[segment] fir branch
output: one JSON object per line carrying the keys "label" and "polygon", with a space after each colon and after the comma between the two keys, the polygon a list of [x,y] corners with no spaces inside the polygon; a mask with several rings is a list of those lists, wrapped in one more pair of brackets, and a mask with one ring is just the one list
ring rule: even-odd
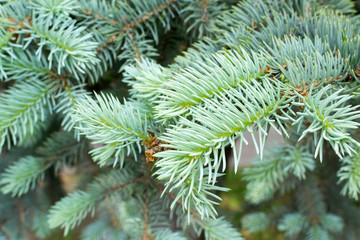
{"label": "fir branch", "polygon": [[239,52],[234,51],[216,54],[202,62],[193,63],[191,67],[183,69],[180,74],[175,74],[171,80],[164,83],[164,89],[158,90],[162,95],[157,103],[156,109],[158,117],[162,117],[169,118],[183,114],[191,107],[202,103],[203,101],[242,84],[244,82],[249,82],[254,79],[258,79],[264,74],[259,70],[264,67],[260,57],[255,54],[248,54],[244,49]]}
{"label": "fir branch", "polygon": [[200,0],[195,1],[189,0],[184,1],[184,6],[180,12],[184,19],[184,23],[188,25],[187,30],[188,33],[191,33],[192,36],[201,39],[203,36],[208,34],[214,27],[216,19],[220,12],[223,12],[225,9],[225,4],[220,1],[214,0],[216,1]]}
{"label": "fir branch", "polygon": [[294,237],[302,231],[308,227],[308,222],[306,216],[300,213],[291,213],[284,215],[280,221],[277,227],[279,230],[285,232],[285,235],[289,237]]}
{"label": "fir branch", "polygon": [[121,47],[122,53],[117,57],[121,61],[125,61],[120,69],[121,72],[125,66],[135,63],[135,61],[141,62],[143,58],[149,58],[153,57],[158,56],[158,54],[156,50],[153,46],[152,41],[146,39],[144,34],[139,35],[139,34],[132,32],[130,32],[126,38],[125,38],[123,46]]}
{"label": "fir branch", "polygon": [[325,84],[336,84],[344,80],[345,73],[347,66],[346,61],[339,52],[329,48],[328,44],[316,36],[314,40],[307,38],[285,37],[284,40],[277,39],[273,39],[273,43],[265,46],[264,51],[270,54],[268,57],[269,65],[273,75],[282,81],[287,82],[296,87],[308,88],[308,85],[314,84],[314,87],[320,87]]}
{"label": "fir branch", "polygon": [[357,153],[353,156],[347,156],[342,159],[341,158],[342,165],[337,174],[338,178],[338,183],[343,183],[343,188],[342,186],[341,194],[345,195],[347,194],[352,198],[356,200],[358,200],[360,192],[360,163],[359,148],[355,148]]}
{"label": "fir branch", "polygon": [[300,180],[302,180],[306,178],[306,171],[311,171],[315,169],[315,161],[313,157],[309,151],[304,147],[297,147],[287,146],[283,149],[284,151],[282,157],[286,164],[286,165],[285,167],[284,165],[285,171],[289,171],[293,174]]}
{"label": "fir branch", "polygon": [[341,94],[344,89],[340,89],[335,92],[332,92],[332,87],[329,85],[314,93],[313,88],[310,88],[308,96],[301,96],[302,103],[292,103],[304,107],[304,111],[296,114],[300,117],[292,124],[300,126],[305,118],[310,118],[311,124],[305,131],[303,131],[299,141],[304,138],[307,134],[312,133],[314,134],[314,139],[316,146],[315,157],[320,156],[320,161],[322,161],[324,140],[328,141],[337,155],[341,158],[345,155],[345,153],[349,154],[350,156],[355,153],[354,146],[359,146],[360,144],[355,140],[351,136],[346,130],[351,129],[356,129],[360,124],[354,120],[360,117],[360,111],[355,109],[359,107],[347,105],[343,107],[344,104],[352,98],[349,94]]}
{"label": "fir branch", "polygon": [[95,13],[93,12],[89,9],[81,9],[81,11],[82,11],[86,14],[102,21],[109,22],[114,25],[118,25],[121,24],[113,19],[103,16],[98,13]]}
{"label": "fir branch", "polygon": [[4,58],[2,61],[2,65],[3,69],[6,73],[7,77],[5,79],[7,82],[12,80],[17,81],[32,80],[30,79],[37,80],[46,80],[44,79],[55,77],[53,73],[49,68],[46,58],[43,55],[40,59],[36,57],[33,52],[25,51],[20,51],[18,50],[11,53],[11,58]]}
{"label": "fir branch", "polygon": [[161,231],[157,231],[154,240],[170,239],[173,240],[186,240],[187,238],[180,232],[174,232],[169,229],[161,229]]}
{"label": "fir branch", "polygon": [[205,234],[205,238],[210,240],[227,239],[239,240],[243,240],[242,236],[241,235],[237,230],[233,228],[229,222],[224,219],[226,218],[220,217],[222,218],[214,219],[210,219],[210,218],[203,220],[200,224],[203,229]]}
{"label": "fir branch", "polygon": [[[194,160],[187,162],[187,158],[174,167],[179,169],[179,165],[187,163],[184,167],[192,168],[186,176],[175,176],[175,170],[170,177],[169,172],[166,168],[161,168],[155,172],[155,174],[159,180],[168,180],[165,185],[162,195],[166,194],[170,196],[168,192],[175,192],[176,196],[172,203],[171,208],[172,210],[176,204],[181,204],[183,212],[187,212],[188,222],[190,222],[191,213],[195,210],[203,217],[214,217],[218,214],[214,206],[222,199],[211,191],[219,191],[224,192],[229,190],[228,188],[220,187],[212,184],[208,184],[209,180],[209,168],[204,168],[200,170],[201,166]],[[155,163],[159,163],[162,159],[161,159]],[[223,174],[217,174],[217,176],[221,176]]]}
{"label": "fir branch", "polygon": [[134,97],[148,99],[153,102],[160,94],[159,90],[165,88],[164,84],[171,79],[172,75],[170,70],[161,66],[151,59],[144,58],[140,61],[136,61],[136,65],[129,65],[124,67],[124,79],[123,81],[128,83],[132,87],[130,91]]}
{"label": "fir branch", "polygon": [[69,15],[73,15],[81,8],[76,0],[37,0],[35,1],[30,3],[32,8],[36,14],[41,14],[41,16],[44,16],[50,19],[52,19],[55,17],[60,16],[65,17],[69,17]]}
{"label": "fir branch", "polygon": [[20,159],[13,165],[6,169],[5,173],[2,174],[0,182],[2,186],[1,191],[5,194],[11,193],[13,197],[16,196],[20,196],[26,193],[31,189],[34,189],[38,180],[44,180],[44,172],[50,167],[50,163],[46,163],[46,159],[39,157],[28,156]]}
{"label": "fir branch", "polygon": [[27,18],[32,15],[31,14],[31,10],[29,7],[29,2],[21,0],[19,1],[7,1],[7,3],[2,5],[0,5],[0,17],[4,18],[6,24],[8,24],[11,22],[16,24],[17,23],[21,23]]}
{"label": "fir branch", "polygon": [[[90,78],[91,82],[93,84],[99,81],[99,78],[103,76],[107,71],[113,67],[114,62],[116,58],[116,52],[114,47],[113,46],[109,46],[106,48],[102,48],[104,49],[97,48],[96,52],[97,54],[96,56],[99,61],[95,64],[89,65],[85,76]],[[93,33],[93,35],[94,41],[102,43],[105,41],[105,36],[101,35],[100,33],[96,32],[97,33]]]}
{"label": "fir branch", "polygon": [[[301,19],[297,16],[296,12],[291,9],[284,6],[282,10],[274,12],[270,12],[269,20],[266,22],[266,26],[261,28],[261,30],[254,30],[254,40],[253,44],[259,42],[262,44],[266,43],[270,43],[274,37],[282,38],[287,35],[289,36],[294,35],[302,35],[304,31],[296,26],[301,25]],[[255,51],[258,48],[257,45],[252,45],[252,47]]]}
{"label": "fir branch", "polygon": [[58,83],[51,82],[50,92],[55,93],[61,86],[69,85],[69,73],[59,74],[55,71],[49,67],[49,63],[43,54],[39,59],[34,52],[25,50],[21,50],[16,49],[9,54],[10,56],[3,57],[2,61],[2,68],[6,73],[3,78],[6,81],[40,81],[49,81],[54,80]]}
{"label": "fir branch", "polygon": [[51,232],[48,226],[47,222],[46,215],[39,211],[40,212],[37,212],[33,218],[32,229],[35,233],[36,236],[43,239],[49,237],[51,234]]}
{"label": "fir branch", "polygon": [[254,233],[264,231],[268,227],[269,223],[269,219],[267,215],[265,213],[261,212],[256,212],[258,213],[253,213],[245,215],[242,219],[242,226],[247,229],[250,233]]}
{"label": "fir branch", "polygon": [[292,62],[288,61],[285,65],[286,69],[281,66],[277,67],[280,69],[282,75],[280,76],[283,81],[288,81],[294,86],[301,86],[314,84],[313,87],[320,87],[326,83],[328,84],[335,81],[340,82],[343,78],[346,67],[346,62],[339,56],[334,57],[332,52],[327,52],[322,55],[315,50],[310,56],[305,53],[300,56],[302,57],[298,57]]}
{"label": "fir branch", "polygon": [[97,103],[89,97],[80,100],[77,105],[73,119],[76,122],[81,123],[77,128],[80,132],[96,143],[105,144],[101,147],[95,149],[90,152],[93,156],[94,160],[99,162],[100,165],[104,165],[114,153],[115,155],[115,165],[119,160],[121,167],[124,163],[125,151],[129,154],[132,152],[136,158],[136,154],[134,145],[136,145],[141,152],[140,142],[144,140],[150,141],[151,140],[148,134],[148,128],[151,127],[146,115],[129,102],[125,102],[123,106],[119,101],[119,100],[111,95],[96,95]]}
{"label": "fir branch", "polygon": [[121,37],[126,34],[129,30],[133,30],[151,19],[158,14],[166,9],[171,7],[172,5],[176,3],[176,0],[167,0],[154,7],[153,9],[143,15],[139,16],[135,19],[129,22],[125,17],[125,21],[128,23],[122,27],[121,31],[110,37],[108,39],[102,47],[109,45],[114,42],[120,37]]}
{"label": "fir branch", "polygon": [[315,226],[310,226],[307,230],[306,234],[306,238],[304,239],[308,240],[325,239],[331,239],[331,238],[328,232],[323,228],[319,225],[313,225]]}
{"label": "fir branch", "polygon": [[135,20],[130,22],[126,25],[123,28],[122,32],[126,32],[130,29],[133,29],[144,22],[148,19],[158,14],[165,9],[169,7],[177,1],[175,0],[169,0],[171,1],[167,1],[159,5],[148,13],[148,14],[142,16]]}
{"label": "fir branch", "polygon": [[21,158],[13,165],[7,168],[1,178],[0,183],[3,185],[2,190],[4,194],[10,193],[14,196],[20,196],[35,188],[37,181],[44,179],[45,173],[51,166],[55,165],[55,170],[58,171],[60,167],[67,163],[77,161],[83,155],[85,144],[84,140],[78,142],[74,139],[73,134],[65,132],[57,132],[42,142],[42,145],[35,150],[35,156],[28,156]]}
{"label": "fir branch", "polygon": [[69,86],[66,81],[63,86],[63,90],[58,93],[55,97],[56,97],[58,101],[54,107],[56,112],[61,114],[63,118],[62,121],[61,125],[62,125],[65,131],[70,131],[74,129],[76,134],[78,135],[78,133],[75,128],[76,123],[72,120],[71,115],[73,114],[76,107],[76,103],[82,99],[84,99],[89,93],[84,89],[84,85],[79,85]]}
{"label": "fir branch", "polygon": [[3,68],[3,59],[4,59],[9,55],[12,53],[13,49],[11,46],[11,41],[10,41],[12,37],[12,33],[11,33],[0,27],[0,68],[0,78],[1,80],[6,79],[7,76],[6,73]]}
{"label": "fir branch", "polygon": [[90,211],[94,215],[96,201],[98,201],[100,196],[87,193],[83,191],[77,191],[64,198],[60,201],[56,203],[57,204],[50,209],[50,214],[48,219],[48,223],[50,228],[54,228],[59,226],[64,228],[64,235],[68,234],[69,230],[73,228],[81,222],[87,215]]}
{"label": "fir branch", "polygon": [[109,226],[109,224],[107,221],[103,221],[99,220],[92,223],[86,226],[84,230],[82,231],[81,238],[83,240],[103,240],[104,238],[111,239],[122,239],[127,237],[125,233],[118,229],[114,229],[113,227]]}
{"label": "fir branch", "polygon": [[304,32],[309,38],[313,40],[317,37],[326,41],[332,49],[336,50],[340,50],[342,48],[342,44],[346,41],[353,38],[354,34],[354,28],[352,23],[350,19],[345,16],[331,11],[327,11],[324,9],[310,15],[310,16],[305,19],[302,26],[304,28]]}
{"label": "fir branch", "polygon": [[266,200],[273,196],[274,192],[284,185],[287,179],[293,174],[300,180],[305,178],[305,174],[307,170],[313,170],[315,167],[315,161],[310,153],[304,148],[289,146],[275,149],[272,153],[265,156],[263,161],[256,161],[252,163],[252,167],[243,168],[243,179],[248,181],[245,198],[251,202],[256,203]]}
{"label": "fir branch", "polygon": [[328,231],[333,233],[337,233],[341,232],[344,227],[344,223],[341,217],[333,214],[328,214],[330,213],[323,215],[320,221],[321,225]]}
{"label": "fir branch", "polygon": [[349,71],[354,78],[359,82],[360,72],[359,74],[360,58],[360,54],[357,52],[354,53],[352,50],[357,48],[360,47],[360,37],[355,37],[351,39],[350,39],[342,44],[342,47],[340,51],[344,57],[345,55],[346,57],[346,62],[348,63],[348,67]]}
{"label": "fir branch", "polygon": [[253,1],[242,1],[238,3],[231,10],[224,13],[217,21],[218,28],[220,29],[219,32],[228,31],[226,32],[231,32],[231,28],[233,28],[240,23],[245,24],[244,28],[248,27],[248,31],[252,32],[251,29],[259,31],[267,26],[269,20],[273,19],[273,15],[279,12],[291,11],[291,8],[287,8],[284,1],[258,0]]}
{"label": "fir branch", "polygon": [[[234,89],[224,94],[219,94],[217,98],[213,99],[207,101],[204,107],[196,108],[193,113],[193,117],[197,122],[190,121],[182,117],[179,125],[168,131],[160,140],[170,143],[162,146],[172,149],[155,155],[162,158],[169,163],[175,161],[179,164],[181,159],[186,159],[191,161],[195,159],[194,165],[201,161],[200,165],[209,165],[211,171],[213,166],[217,170],[221,161],[225,162],[224,149],[227,144],[235,145],[235,138],[240,137],[241,140],[240,145],[245,142],[243,134],[247,130],[253,134],[253,127],[254,123],[260,131],[260,147],[256,147],[261,156],[269,125],[275,121],[270,119],[274,117],[279,125],[282,126],[281,121],[291,119],[284,111],[288,106],[288,101],[284,95],[280,97],[280,85],[276,89],[268,80],[264,79],[262,83],[254,81],[244,83],[238,90]],[[234,155],[236,166],[240,159],[241,147],[238,153]],[[187,170],[182,172],[181,176],[187,177],[191,168],[183,168]],[[213,163],[210,159],[210,153],[214,153],[215,159]],[[283,112],[284,117],[277,116],[277,111]],[[174,169],[170,171],[176,171],[174,167],[168,166]],[[225,117],[223,116],[234,116],[231,118]],[[212,179],[210,171],[210,175],[209,182]],[[237,122],[231,119],[238,119]],[[217,155],[220,150],[220,157]],[[165,167],[158,164],[156,164],[160,167]]]}
{"label": "fir branch", "polygon": [[54,228],[59,227],[64,228],[64,235],[67,235],[67,233],[81,222],[90,212],[94,215],[96,203],[110,195],[121,192],[123,199],[127,198],[134,189],[128,186],[132,184],[142,179],[143,178],[136,177],[136,173],[135,173],[122,169],[120,176],[117,171],[97,177],[94,182],[89,185],[86,191],[79,190],[58,201],[49,211],[48,219],[49,227]]}
{"label": "fir branch", "polygon": [[[208,215],[212,216],[215,213],[211,207],[212,201],[207,200],[201,194],[212,195],[207,189],[211,189],[210,185],[204,185],[203,180],[214,186],[218,173],[221,162],[225,171],[226,165],[225,148],[229,143],[235,152],[235,166],[239,163],[241,152],[241,146],[245,140],[244,139],[243,133],[248,130],[254,139],[252,126],[254,125],[259,129],[260,141],[260,146],[256,145],[261,157],[265,141],[270,124],[276,120],[283,130],[282,121],[286,121],[291,119],[284,110],[289,106],[289,100],[283,95],[280,86],[276,88],[265,78],[262,83],[256,82],[255,80],[243,83],[238,90],[234,89],[223,94],[219,94],[217,98],[206,101],[205,106],[196,108],[193,112],[193,117],[195,121],[192,121],[182,118],[178,125],[164,134],[159,139],[169,144],[163,144],[163,146],[171,149],[156,154],[155,156],[161,158],[155,163],[160,169],[156,172],[158,179],[167,180],[167,185],[174,183],[173,189],[178,188],[182,189],[178,194],[178,198],[182,197],[185,202],[196,201],[195,207],[199,210],[201,215]],[[240,136],[240,150],[236,154],[235,139]],[[186,209],[191,208],[186,202]],[[282,116],[276,115],[280,112],[284,115]],[[212,153],[214,159],[210,158]],[[201,188],[206,186],[206,190]],[[226,116],[233,116],[232,118]]]}
{"label": "fir branch", "polygon": [[[301,213],[308,217],[307,218],[309,225],[310,226],[314,226],[319,225],[321,218],[326,212],[325,206],[324,197],[322,193],[319,188],[318,189],[314,182],[311,183],[302,185],[301,190],[300,188],[301,193],[301,197],[298,192],[297,197],[297,204],[299,209],[301,209]],[[311,181],[311,179],[307,179],[307,182]]]}
{"label": "fir branch", "polygon": [[28,44],[32,41],[40,41],[37,45],[39,46],[36,53],[37,57],[41,57],[43,46],[50,51],[48,56],[49,66],[50,69],[54,63],[56,65],[58,74],[61,74],[63,67],[66,71],[70,71],[76,77],[78,77],[77,72],[83,73],[87,65],[96,63],[98,61],[95,56],[97,44],[96,42],[91,41],[92,34],[88,33],[84,35],[85,27],[77,27],[74,20],[57,18],[50,26],[50,22],[44,17],[38,17],[36,18],[33,16],[31,25],[28,25],[29,30],[23,29],[23,33],[28,33],[31,35],[27,39]]}
{"label": "fir branch", "polygon": [[270,43],[265,43],[265,46],[262,48],[265,53],[270,56],[268,57],[270,62],[269,66],[274,69],[278,67],[278,65],[283,65],[289,62],[294,62],[298,58],[305,60],[307,59],[303,55],[311,56],[315,52],[323,55],[331,50],[328,44],[317,36],[316,35],[314,40],[307,37],[284,36],[284,39],[277,38],[273,38]]}
{"label": "fir branch", "polygon": [[[170,69],[173,69],[173,72],[178,72],[179,74],[181,73],[181,69],[188,67],[192,67],[192,64],[198,62],[204,62],[207,58],[211,58],[213,54],[221,50],[223,46],[222,41],[221,41],[217,39],[212,39],[208,37],[204,37],[201,41],[195,43],[192,47],[187,49],[187,51],[184,51],[183,55],[179,55],[174,59],[175,63],[171,65],[170,64]],[[199,52],[201,52],[204,54],[199,54]]]}
{"label": "fir branch", "polygon": [[35,125],[37,121],[41,121],[45,120],[47,108],[51,111],[51,104],[49,100],[48,90],[45,83],[38,81],[32,81],[32,83],[22,82],[17,83],[3,94],[0,99],[0,104],[2,106],[0,117],[0,146],[3,146],[6,139],[9,147],[11,143],[17,144],[18,140],[21,142],[23,138],[28,132],[32,133]]}
{"label": "fir branch", "polygon": [[47,159],[47,164],[55,165],[55,172],[58,172],[60,168],[67,164],[74,163],[78,161],[83,159],[86,148],[88,142],[84,138],[77,140],[74,138],[74,134],[70,132],[55,132],[46,139],[35,151],[36,154],[46,159]]}
{"label": "fir branch", "polygon": [[[343,193],[358,198],[357,172],[359,144],[356,140],[359,114],[356,97],[360,73],[358,48],[360,41],[357,35],[360,24],[356,16],[344,16],[341,12],[352,14],[351,0],[297,1],[280,0],[228,1],[224,4],[218,1],[137,0],[133,1],[81,0],[24,0],[8,1],[0,0],[0,77],[5,87],[15,84],[0,97],[0,144],[36,143],[40,139],[46,139],[32,156],[21,158],[5,171],[2,185],[3,191],[19,195],[30,190],[52,164],[57,168],[81,158],[87,141],[76,142],[71,133],[63,132],[48,136],[46,132],[61,123],[52,119],[42,123],[54,109],[61,116],[64,130],[76,129],[93,141],[92,156],[101,165],[120,163],[120,168],[110,172],[104,168],[104,173],[85,189],[64,198],[51,209],[48,221],[51,227],[61,226],[66,234],[99,206],[100,210],[95,223],[84,230],[83,239],[123,239],[128,238],[183,239],[204,233],[206,239],[241,239],[240,235],[224,218],[208,219],[217,215],[216,205],[221,201],[220,192],[229,190],[216,182],[227,168],[227,149],[232,147],[236,170],[240,160],[243,144],[249,143],[243,134],[248,131],[261,159],[270,127],[287,136],[292,145],[279,148],[243,172],[247,183],[246,198],[255,203],[286,193],[287,197],[278,199],[281,206],[271,218],[261,213],[246,216],[243,225],[254,231],[278,227],[288,238],[328,239],[342,232],[344,237],[358,233],[357,221],[348,222],[350,218],[356,219],[357,210],[354,204],[337,196],[337,188],[330,188],[331,199],[338,197],[345,207],[336,205],[324,198],[316,183],[329,175],[328,186],[332,186],[334,171],[338,171],[339,183],[343,184]],[[190,29],[208,35],[165,68],[146,58],[156,54],[152,41],[159,43],[158,29],[166,31],[180,23],[176,20],[173,24],[172,18],[185,18]],[[122,69],[137,60],[137,65],[126,67],[126,81],[131,89],[131,98],[123,103],[113,96],[97,95],[95,100],[85,96],[85,83],[96,84],[103,75],[105,81],[89,88],[96,89],[104,87],[118,88],[110,80],[113,76],[112,67]],[[343,165],[340,169],[326,166],[314,172],[316,162],[313,156],[321,156],[330,145],[334,149]],[[23,223],[29,211],[21,204],[19,208],[20,225],[5,218],[5,224],[14,226],[16,234],[8,233],[11,238],[29,227]],[[156,156],[154,177],[164,182],[159,185],[150,179],[150,168]],[[144,148],[148,163],[134,162]],[[104,207],[110,208],[110,218],[121,220],[121,225],[112,223]],[[345,210],[340,217],[330,212],[334,207]],[[33,195],[28,193],[27,198],[33,208]],[[23,154],[12,150],[11,157]],[[125,164],[125,155],[134,155]],[[163,198],[159,199],[158,190],[162,191]],[[186,47],[192,39],[181,39],[186,41]],[[302,145],[292,143],[298,139]],[[127,169],[139,169],[136,173]],[[332,151],[325,156],[333,157]]]}

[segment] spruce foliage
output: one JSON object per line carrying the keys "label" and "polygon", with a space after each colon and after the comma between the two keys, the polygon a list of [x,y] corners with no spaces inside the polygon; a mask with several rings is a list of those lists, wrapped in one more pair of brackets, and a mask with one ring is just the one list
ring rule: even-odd
{"label": "spruce foliage", "polygon": [[[28,235],[42,239],[54,239],[59,228],[68,237],[87,239],[176,239],[239,240],[259,232],[270,232],[285,239],[356,239],[360,234],[360,211],[358,202],[360,193],[359,89],[360,77],[360,25],[354,2],[347,0],[252,0],[235,1],[203,0],[33,0],[0,0],[0,94],[0,203],[0,238],[23,239]],[[239,173],[246,184],[245,196],[237,196],[252,206],[242,210],[242,221],[230,223],[221,213],[222,198],[230,190],[222,180],[229,171]],[[258,157],[249,167],[239,170],[243,147],[253,141]],[[285,143],[265,151],[265,144],[271,128],[284,137]],[[76,171],[76,188],[64,188],[70,171]]]}

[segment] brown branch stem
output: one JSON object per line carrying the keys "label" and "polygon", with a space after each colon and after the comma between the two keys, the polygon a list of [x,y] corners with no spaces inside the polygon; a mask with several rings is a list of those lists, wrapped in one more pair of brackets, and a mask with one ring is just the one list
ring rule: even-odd
{"label": "brown branch stem", "polygon": [[128,32],[128,30],[133,29],[137,27],[141,24],[147,21],[147,20],[168,7],[169,7],[169,5],[173,4],[178,0],[171,0],[171,1],[160,4],[158,7],[151,11],[147,14],[145,14],[132,21],[127,23],[122,29],[120,32],[108,38],[108,39],[103,45],[99,47],[97,51],[99,52],[99,51],[109,45],[113,42],[120,36]]}

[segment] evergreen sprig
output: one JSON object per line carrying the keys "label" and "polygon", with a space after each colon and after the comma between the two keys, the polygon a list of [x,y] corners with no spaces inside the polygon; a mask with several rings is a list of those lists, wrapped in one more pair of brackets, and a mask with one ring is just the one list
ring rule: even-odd
{"label": "evergreen sprig", "polygon": [[45,158],[41,158],[32,156],[28,156],[20,159],[14,164],[8,168],[7,168],[6,172],[2,174],[0,182],[2,186],[1,191],[6,194],[10,193],[14,196],[20,196],[26,193],[31,189],[34,189],[37,181],[44,179],[44,174],[45,170],[49,168],[50,165]]}
{"label": "evergreen sprig", "polygon": [[4,145],[5,141],[7,141],[8,147],[21,141],[28,132],[33,133],[36,124],[40,121],[44,121],[48,111],[52,111],[52,106],[48,92],[45,83],[38,81],[32,81],[31,84],[26,82],[19,82],[6,91],[0,98],[1,113],[0,116],[0,146]]}
{"label": "evergreen sprig", "polygon": [[280,186],[286,185],[286,181],[292,176],[296,176],[299,180],[305,179],[306,175],[306,171],[315,169],[315,162],[311,154],[304,149],[291,146],[285,146],[274,150],[271,154],[265,155],[264,160],[253,162],[253,167],[244,169],[243,174],[243,179],[249,182],[246,188],[246,193],[245,197],[251,202],[256,203],[266,200],[273,196],[276,190],[280,189]]}
{"label": "evergreen sprig", "polygon": [[205,238],[210,240],[214,240],[223,238],[228,239],[241,240],[243,239],[238,231],[237,231],[232,227],[230,223],[223,218],[220,218],[216,219],[207,219],[201,223],[201,225],[204,230],[205,234]]}
{"label": "evergreen sprig", "polygon": [[157,103],[156,109],[159,117],[165,117],[169,118],[181,115],[187,111],[191,107],[201,103],[205,100],[225,91],[235,87],[243,82],[258,78],[263,75],[260,68],[264,69],[264,64],[259,57],[254,54],[250,55],[243,50],[238,52],[234,51],[221,54],[216,54],[202,62],[193,63],[192,66],[184,69],[178,74],[168,81],[164,83],[164,89],[160,91],[162,95]]}
{"label": "evergreen sprig", "polygon": [[360,124],[355,120],[360,116],[356,106],[344,105],[343,104],[351,99],[351,95],[341,94],[342,88],[334,92],[329,84],[314,94],[311,87],[308,96],[302,97],[304,103],[296,104],[304,107],[304,111],[297,114],[301,116],[293,123],[299,125],[299,123],[305,121],[306,118],[310,118],[311,124],[305,131],[303,131],[299,141],[304,138],[307,134],[312,133],[314,134],[314,141],[316,145],[315,157],[320,156],[320,161],[322,161],[323,153],[323,146],[324,140],[329,142],[337,155],[341,158],[346,154],[351,155],[355,153],[354,146],[359,146],[358,142],[352,138],[350,134],[344,129],[356,129]]}
{"label": "evergreen sprig", "polygon": [[31,36],[26,39],[28,45],[30,42],[39,40],[38,47],[36,54],[39,59],[42,56],[43,48],[49,51],[49,55],[47,56],[49,63],[49,69],[54,64],[57,68],[57,73],[60,74],[67,71],[71,72],[75,77],[79,77],[77,72],[84,73],[85,70],[88,64],[93,64],[98,61],[95,56],[95,51],[98,45],[96,42],[91,41],[92,35],[89,33],[85,33],[85,27],[77,27],[75,21],[58,18],[51,22],[47,17],[39,17],[35,18],[33,17],[31,26],[28,26],[29,30],[24,29],[23,32],[27,33]]}
{"label": "evergreen sprig", "polygon": [[129,102],[125,102],[123,106],[118,99],[111,95],[96,95],[97,103],[89,97],[84,98],[87,100],[79,100],[75,110],[76,114],[73,115],[73,119],[81,124],[77,128],[82,134],[86,135],[89,139],[93,140],[95,144],[102,144],[104,145],[94,149],[91,152],[95,161],[98,161],[100,165],[104,165],[109,159],[109,158],[115,154],[116,159],[114,163],[115,164],[119,161],[122,166],[124,163],[125,154],[133,153],[136,158],[137,154],[135,147],[136,146],[140,152],[142,148],[140,143],[145,140],[151,141],[148,131],[151,124],[147,118],[145,113],[142,112]]}
{"label": "evergreen sprig", "polygon": [[69,231],[71,229],[78,225],[88,214],[94,215],[95,207],[96,203],[107,196],[115,193],[120,190],[124,197],[125,198],[131,194],[132,189],[128,186],[136,182],[136,174],[127,170],[123,169],[121,176],[115,171],[107,175],[100,176],[92,183],[88,187],[86,191],[79,190],[69,195],[58,202],[51,208],[48,219],[49,227],[52,228],[60,226],[64,229],[65,236]]}
{"label": "evergreen sprig", "polygon": [[[20,219],[0,216],[0,233],[14,239],[32,232],[39,237],[53,236],[50,228],[62,227],[67,234],[96,209],[95,220],[82,230],[82,239],[194,239],[202,235],[207,239],[242,239],[240,232],[222,217],[217,217],[221,200],[228,189],[221,178],[233,167],[237,174],[244,144],[251,139],[260,158],[241,171],[241,179],[246,182],[245,201],[255,204],[266,202],[266,207],[244,204],[242,226],[248,230],[246,234],[263,232],[284,234],[285,238],[312,239],[350,238],[360,235],[359,209],[356,203],[359,195],[358,173],[359,77],[359,21],[353,1],[275,0],[218,1],[134,0],[129,1],[87,0],[0,0],[0,84],[5,90],[0,92],[0,146],[8,145],[8,150],[2,150],[0,165],[4,169],[0,181],[2,193],[21,197],[11,210],[20,212]],[[52,195],[58,175],[67,165],[80,170],[81,178],[77,191],[57,201],[51,210],[46,223],[43,211],[58,195]],[[264,154],[265,143],[272,128],[284,137],[286,143]],[[100,165],[87,168],[88,150],[92,159]],[[8,197],[1,195],[1,201],[8,205]],[[30,220],[35,224],[24,224],[23,219]],[[46,195],[52,199],[37,201]],[[228,162],[233,154],[234,164]],[[126,91],[117,91],[120,85]],[[42,207],[35,209],[39,201]]]}
{"label": "evergreen sprig", "polygon": [[342,166],[339,170],[338,172],[339,182],[344,183],[341,193],[345,195],[346,194],[347,194],[351,197],[357,200],[359,197],[360,191],[360,187],[359,183],[360,173],[359,169],[360,165],[360,161],[358,153],[358,148],[356,148],[356,154],[352,156],[348,156],[342,159]]}

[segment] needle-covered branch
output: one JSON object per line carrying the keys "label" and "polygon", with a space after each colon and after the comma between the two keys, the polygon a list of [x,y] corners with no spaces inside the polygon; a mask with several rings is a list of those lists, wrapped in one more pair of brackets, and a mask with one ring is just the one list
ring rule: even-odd
{"label": "needle-covered branch", "polygon": [[145,140],[151,141],[148,131],[152,127],[147,115],[130,102],[121,103],[118,99],[111,95],[96,95],[96,101],[88,97],[79,100],[76,107],[75,112],[72,119],[80,125],[76,128],[84,135],[95,143],[101,145],[90,152],[96,162],[97,160],[102,167],[114,154],[116,159],[114,163],[120,162],[121,167],[124,164],[125,154],[133,153],[136,158],[138,152],[134,149],[137,147],[140,153],[142,149],[141,142]]}

